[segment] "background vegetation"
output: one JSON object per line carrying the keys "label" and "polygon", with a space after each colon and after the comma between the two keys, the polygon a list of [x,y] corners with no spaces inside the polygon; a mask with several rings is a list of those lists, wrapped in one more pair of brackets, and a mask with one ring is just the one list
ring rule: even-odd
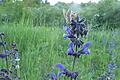
{"label": "background vegetation", "polygon": [[101,0],[97,3],[93,3],[91,2],[78,4],[72,3],[66,4],[62,2],[58,2],[58,3],[52,6],[51,7],[50,3],[46,1],[48,0],[43,1],[41,0],[25,0],[21,1],[17,0],[16,1],[12,0],[1,0],[0,5],[0,24],[9,23],[13,22],[17,23],[30,24],[34,26],[43,26],[41,25],[48,26],[56,26],[61,27],[63,25],[64,21],[63,15],[62,12],[63,9],[70,9],[75,11],[79,13],[82,17],[86,18],[89,24],[91,24],[93,25],[91,26],[96,28],[104,26],[103,28],[118,28],[120,24],[120,5],[120,1],[116,0]]}
{"label": "background vegetation", "polygon": [[[91,47],[90,45],[91,53],[92,54],[85,56],[81,56],[81,58],[77,61],[75,70],[79,72],[79,76],[78,80],[95,80],[100,76],[109,70],[107,65],[112,61],[110,61],[111,59],[110,54],[111,54],[110,50],[112,50],[112,54],[114,54],[114,62],[116,63],[117,67],[114,68],[113,72],[115,76],[115,80],[119,80],[120,78],[120,53],[120,35],[119,37],[120,31],[119,27],[120,25],[120,1],[116,0],[102,0],[97,3],[92,3],[92,2],[77,4],[73,3],[65,4],[67,3],[58,2],[58,3],[54,5],[50,5],[50,3],[45,0],[46,1],[38,0],[29,0],[17,1],[17,0],[13,2],[12,0],[0,0],[0,32],[5,32],[5,40],[9,42],[11,42],[16,41],[17,45],[18,48],[21,54],[20,68],[21,70],[20,75],[21,73],[21,80],[49,80],[50,76],[49,77],[49,73],[51,70],[51,66],[53,66],[57,63],[62,63],[71,70],[72,66],[70,66],[72,59],[68,56],[64,55],[67,53],[65,53],[67,49],[68,40],[64,40],[63,37],[64,30],[61,28],[63,28],[64,20],[62,12],[62,9],[70,9],[76,11],[80,14],[81,17],[86,18],[89,28],[89,33],[85,40],[84,41],[90,40],[92,43]],[[110,46],[111,42],[112,44],[112,49]],[[1,64],[2,60],[0,60]],[[66,80],[68,79],[64,79],[62,80]],[[57,69],[56,72],[57,74]]]}

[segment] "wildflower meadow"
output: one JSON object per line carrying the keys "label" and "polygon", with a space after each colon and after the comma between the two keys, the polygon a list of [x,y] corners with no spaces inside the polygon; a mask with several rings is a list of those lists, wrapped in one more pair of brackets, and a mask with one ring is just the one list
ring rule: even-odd
{"label": "wildflower meadow", "polygon": [[0,80],[120,80],[120,16],[120,0],[99,0],[99,2],[92,2],[82,3],[78,4],[73,2],[69,3],[62,2],[58,2],[54,5],[50,4],[49,0],[0,0]]}

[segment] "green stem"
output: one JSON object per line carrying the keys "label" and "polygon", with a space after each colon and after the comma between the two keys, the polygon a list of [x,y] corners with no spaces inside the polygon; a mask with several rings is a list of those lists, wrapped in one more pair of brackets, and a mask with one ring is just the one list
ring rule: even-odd
{"label": "green stem", "polygon": [[74,70],[75,60],[76,62],[76,57],[74,57],[73,62],[72,72]]}
{"label": "green stem", "polygon": [[[74,68],[76,60],[76,56],[74,56],[73,63],[72,72],[74,69]],[[76,53],[77,51],[77,44],[76,46]]]}

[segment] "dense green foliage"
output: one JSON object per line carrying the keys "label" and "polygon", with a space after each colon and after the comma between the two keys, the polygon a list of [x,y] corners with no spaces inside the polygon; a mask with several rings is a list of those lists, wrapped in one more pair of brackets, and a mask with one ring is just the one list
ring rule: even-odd
{"label": "dense green foliage", "polygon": [[[57,63],[63,63],[69,69],[71,69],[73,67],[68,64],[71,64],[72,58],[68,58],[70,57],[64,54],[66,54],[67,47],[66,45],[68,44],[69,40],[65,41],[62,36],[64,32],[62,29],[56,28],[51,28],[39,27],[41,28],[33,27],[29,27],[21,25],[21,24],[16,25],[11,24],[13,25],[8,25],[0,26],[0,31],[5,32],[6,39],[4,39],[8,42],[16,41],[17,45],[18,48],[21,54],[20,67],[21,73],[21,80],[48,80],[49,76],[49,72],[52,70],[51,66],[55,65]],[[120,57],[120,53],[119,55],[120,49],[119,50],[120,46],[120,36],[118,36],[120,32],[119,30],[111,31],[94,31],[90,30],[89,34],[86,39],[83,40],[85,41],[90,40],[92,43],[91,47],[90,45],[91,53],[92,54],[88,55],[84,56],[84,55],[77,61],[75,70],[78,71],[79,71],[79,79],[77,80],[96,80],[96,78],[102,74],[106,71],[107,71],[107,65],[110,61],[109,51],[108,47],[111,39],[113,39],[113,40],[115,44],[114,48],[112,49],[116,54],[115,62],[119,65],[120,65],[120,60],[119,62]],[[116,80],[119,80],[120,76],[120,69],[118,68],[117,68],[113,71],[115,71],[115,76]],[[105,37],[105,43],[102,42],[103,37]],[[0,60],[1,63],[3,61],[1,60]],[[65,80],[67,79],[62,79]]]}
{"label": "dense green foliage", "polygon": [[4,24],[6,22],[13,22],[18,23],[22,21],[22,23],[25,23],[30,24],[34,26],[57,26],[61,27],[63,24],[64,20],[62,12],[62,9],[68,9],[76,11],[83,17],[86,18],[89,24],[93,24],[92,25],[93,28],[97,28],[101,27],[106,29],[111,28],[118,28],[120,24],[120,5],[120,1],[116,0],[102,0],[97,3],[93,3],[91,2],[78,4],[72,3],[66,4],[62,2],[59,2],[53,6],[52,6],[47,2],[48,1],[44,2],[41,0],[31,0],[17,1],[13,3],[12,0],[8,1],[6,0],[6,2],[1,3],[0,6],[0,24]]}

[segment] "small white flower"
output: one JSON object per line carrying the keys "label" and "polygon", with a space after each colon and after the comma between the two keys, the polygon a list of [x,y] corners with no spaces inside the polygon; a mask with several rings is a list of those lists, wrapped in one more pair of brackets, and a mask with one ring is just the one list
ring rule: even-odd
{"label": "small white flower", "polygon": [[18,65],[16,65],[17,70],[20,66]]}
{"label": "small white flower", "polygon": [[14,60],[16,61],[20,61],[20,59],[18,58],[16,59]]}

